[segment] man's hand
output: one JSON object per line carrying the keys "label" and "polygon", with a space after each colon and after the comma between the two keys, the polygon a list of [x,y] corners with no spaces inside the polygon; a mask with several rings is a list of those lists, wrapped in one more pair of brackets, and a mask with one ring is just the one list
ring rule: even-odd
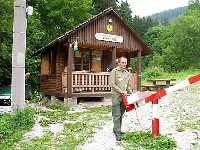
{"label": "man's hand", "polygon": [[123,95],[127,95],[127,91],[122,91],[121,94]]}

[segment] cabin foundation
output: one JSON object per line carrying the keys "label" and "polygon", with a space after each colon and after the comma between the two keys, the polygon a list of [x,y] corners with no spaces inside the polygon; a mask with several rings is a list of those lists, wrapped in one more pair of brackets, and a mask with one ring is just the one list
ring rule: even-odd
{"label": "cabin foundation", "polygon": [[64,97],[64,104],[68,105],[70,107],[76,106],[78,104],[77,99],[76,97],[68,98],[69,97]]}

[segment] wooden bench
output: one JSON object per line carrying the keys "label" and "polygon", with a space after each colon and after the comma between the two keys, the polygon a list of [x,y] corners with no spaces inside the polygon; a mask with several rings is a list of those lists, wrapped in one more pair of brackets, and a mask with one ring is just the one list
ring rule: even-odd
{"label": "wooden bench", "polygon": [[146,81],[151,82],[151,84],[149,85],[142,85],[142,91],[148,91],[146,90],[153,91],[157,91],[164,88],[169,88],[167,87],[171,86],[175,84],[171,82],[176,80],[174,79],[151,79]]}
{"label": "wooden bench", "polygon": [[170,86],[170,84],[172,80],[170,79],[151,79],[146,81],[151,82],[152,82],[153,85],[166,85]]}
{"label": "wooden bench", "polygon": [[141,88],[142,86],[142,91],[157,91],[161,89],[165,88],[165,85],[142,85]]}

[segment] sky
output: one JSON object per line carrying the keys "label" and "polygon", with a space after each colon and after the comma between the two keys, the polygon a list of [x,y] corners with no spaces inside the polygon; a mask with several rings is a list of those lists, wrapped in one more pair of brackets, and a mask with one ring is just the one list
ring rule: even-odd
{"label": "sky", "polygon": [[156,13],[166,10],[167,10],[171,9],[188,5],[188,1],[190,0],[127,0],[130,5],[130,6],[132,10],[134,16],[135,14],[141,16],[141,17],[150,15]]}

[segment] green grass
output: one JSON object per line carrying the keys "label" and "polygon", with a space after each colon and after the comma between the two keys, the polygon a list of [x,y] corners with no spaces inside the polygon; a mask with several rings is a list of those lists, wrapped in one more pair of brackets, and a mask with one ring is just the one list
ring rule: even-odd
{"label": "green grass", "polygon": [[184,127],[182,125],[178,125],[176,128],[176,131],[181,132],[185,131]]}
{"label": "green grass", "polygon": [[[190,70],[185,70],[178,72],[172,73],[161,71],[156,76],[154,75],[153,77],[149,77],[149,78],[156,79],[167,79],[165,78],[170,79],[183,80],[189,77],[190,76],[191,76],[195,75],[200,74],[200,69],[188,69]],[[146,77],[147,72],[143,71],[145,72],[142,72],[142,84],[148,84],[148,82],[144,79],[148,79],[148,77]]]}
{"label": "green grass", "polygon": [[191,69],[189,70],[185,70],[180,72],[172,73],[168,73],[162,72],[160,77],[159,75],[159,78],[165,78],[165,77],[178,80],[183,80],[189,77],[190,76],[191,76],[195,75],[200,74],[200,69]]}
{"label": "green grass", "polygon": [[34,110],[30,108],[26,108],[26,109],[19,111],[15,112],[17,113],[13,115],[11,114],[0,114],[0,149],[3,150],[11,149],[11,148],[14,144],[22,139],[24,133],[31,129],[34,123],[34,116],[35,112]]}
{"label": "green grass", "polygon": [[104,107],[99,107],[89,108],[89,113],[93,113],[106,114],[110,112],[111,112],[111,107],[109,106],[102,106]]}
{"label": "green grass", "polygon": [[66,105],[62,103],[64,102],[55,102],[50,104],[46,107],[54,110],[58,110],[69,111],[69,107]]}
{"label": "green grass", "polygon": [[54,149],[56,148],[54,146],[53,148],[52,138],[53,140],[52,134],[48,133],[47,133],[41,137],[32,139],[31,142],[27,143],[25,142],[21,142],[19,145],[20,149],[27,150],[46,150],[55,148]]}
{"label": "green grass", "polygon": [[195,129],[200,130],[200,119],[198,119],[194,118],[196,119],[192,118],[191,119],[185,118],[181,118],[179,122],[178,123],[177,128],[176,126],[176,131],[181,132],[185,131],[185,129]]}
{"label": "green grass", "polygon": [[152,136],[150,132],[128,132],[130,133],[125,133],[122,138],[123,142],[124,141],[126,142],[122,145],[124,146],[126,150],[138,150],[142,149],[147,150],[171,150],[175,149],[176,145],[176,141],[166,136],[161,135],[157,137],[152,137]]}

